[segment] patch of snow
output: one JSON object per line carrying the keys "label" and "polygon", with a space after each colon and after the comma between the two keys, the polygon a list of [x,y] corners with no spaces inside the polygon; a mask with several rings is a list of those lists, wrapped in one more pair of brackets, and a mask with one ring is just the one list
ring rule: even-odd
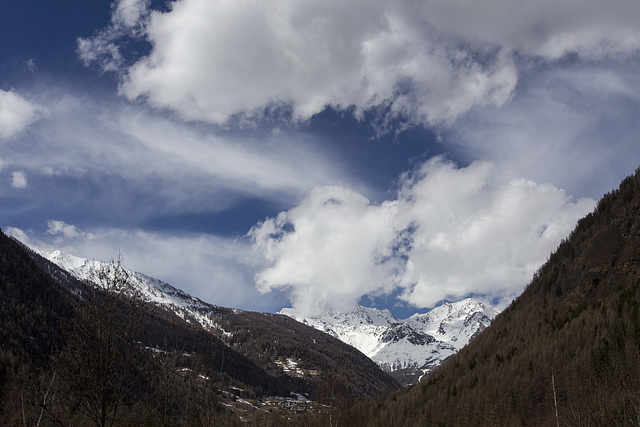
{"label": "patch of snow", "polygon": [[294,374],[297,376],[301,377],[305,375],[304,371],[298,367],[298,362],[289,357],[284,360],[276,360],[275,363],[282,368],[285,373]]}

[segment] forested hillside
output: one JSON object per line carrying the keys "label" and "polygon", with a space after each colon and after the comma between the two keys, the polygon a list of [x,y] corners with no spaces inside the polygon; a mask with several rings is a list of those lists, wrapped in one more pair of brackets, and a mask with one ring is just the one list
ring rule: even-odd
{"label": "forested hillside", "polygon": [[357,405],[351,411],[349,425],[389,426],[446,425],[452,426],[503,425],[553,426],[560,425],[638,425],[640,418],[640,168],[635,175],[624,180],[618,189],[606,195],[591,214],[579,221],[575,229],[536,274],[528,287],[483,333],[433,373],[411,389],[396,393],[384,400]]}
{"label": "forested hillside", "polygon": [[[79,280],[0,232],[0,425],[230,425],[258,421],[266,425],[285,425],[292,423],[305,412],[317,414],[306,423],[322,422],[334,412],[334,406],[350,398],[397,388],[397,384],[364,355],[340,341],[284,316],[247,312],[211,306],[228,331],[226,344],[215,330],[206,330],[196,322],[190,323],[169,310],[144,301],[126,288],[130,279],[118,260],[108,264],[99,276],[100,287]],[[317,400],[312,402],[292,396],[291,392]]]}
{"label": "forested hillside", "polygon": [[[344,390],[344,399],[364,395],[374,396],[397,389],[399,385],[392,377],[385,373],[370,359],[353,347],[327,334],[284,315],[278,314],[241,311],[218,307],[216,311],[216,317],[225,330],[224,341],[232,348],[245,355],[272,375],[281,375],[283,371],[290,371],[295,378],[299,375],[311,372],[311,378],[316,377],[314,383],[323,382],[321,389],[328,383],[340,383]],[[320,389],[316,395],[326,393]]]}
{"label": "forested hillside", "polygon": [[[280,393],[287,392],[288,386],[271,377],[243,356],[234,353],[218,340],[164,311],[154,310],[117,294],[114,288],[100,290],[65,276],[63,272],[43,269],[24,246],[0,233],[0,374],[0,425],[129,425],[142,421],[164,424],[171,422],[208,424],[213,420],[228,425],[239,423],[239,419],[221,404],[219,384],[241,385],[253,391]],[[153,346],[153,342],[163,342],[163,351]],[[109,285],[117,286],[117,282],[109,279]],[[203,382],[202,376],[212,380]],[[56,271],[55,279],[49,274]],[[226,356],[226,364],[220,363]]]}

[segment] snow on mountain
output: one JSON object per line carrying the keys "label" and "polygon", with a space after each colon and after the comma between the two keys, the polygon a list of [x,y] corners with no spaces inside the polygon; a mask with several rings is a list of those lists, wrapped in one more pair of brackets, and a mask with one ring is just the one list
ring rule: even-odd
{"label": "snow on mountain", "polygon": [[432,335],[438,340],[447,342],[459,350],[480,332],[490,324],[492,319],[498,314],[499,309],[473,298],[468,298],[458,302],[443,304],[424,314],[415,314],[404,321],[414,329],[423,333]]}
{"label": "snow on mountain", "polygon": [[[414,383],[460,349],[491,323],[500,310],[473,298],[453,303],[445,303],[424,314],[416,314],[404,320],[397,319],[390,311],[358,306],[348,313],[329,313],[322,316],[306,318],[289,309],[282,309],[281,313],[329,334],[358,349],[403,384]],[[224,336],[225,330],[215,322],[215,306],[202,301],[166,283],[143,274],[125,270],[129,276],[130,292],[137,293],[142,300],[162,306],[170,310],[188,322],[197,322],[207,329],[219,329]],[[39,254],[80,280],[99,284],[98,273],[107,263],[80,258],[61,251],[46,252],[34,249]]]}
{"label": "snow on mountain", "polygon": [[[206,329],[219,329],[224,333],[223,329],[215,323],[213,310],[214,306],[188,294],[166,283],[140,273],[125,270],[129,277],[129,283],[131,287],[130,293],[135,292],[144,301],[156,304],[170,310],[188,322],[196,322],[200,324]],[[31,248],[37,253],[69,273],[79,280],[86,281],[99,285],[98,272],[109,263],[90,260],[74,256],[59,250],[48,252]]]}
{"label": "snow on mountain", "polygon": [[387,310],[380,310],[361,306],[357,306],[351,313],[330,313],[325,316],[306,318],[296,315],[292,309],[288,308],[281,310],[279,314],[285,314],[301,322],[314,327],[327,333],[356,348],[366,355],[371,358],[381,350],[385,345],[382,341],[382,335],[399,321]]}
{"label": "snow on mountain", "polygon": [[383,369],[403,383],[410,384],[418,381],[421,376],[429,372],[455,353],[489,325],[500,310],[473,297],[458,302],[445,303],[424,314],[416,314],[404,320],[397,319],[389,311],[359,306],[349,313],[332,313],[315,317],[304,317],[289,308],[279,312],[328,333],[357,348],[373,360]]}

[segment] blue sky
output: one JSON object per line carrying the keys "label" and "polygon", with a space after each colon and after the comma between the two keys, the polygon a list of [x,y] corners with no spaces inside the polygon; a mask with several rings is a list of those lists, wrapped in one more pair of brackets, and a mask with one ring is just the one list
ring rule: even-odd
{"label": "blue sky", "polygon": [[166,281],[213,304],[268,312],[292,305],[303,313],[348,309],[357,302],[389,308],[400,317],[469,295],[510,298],[518,293],[578,219],[593,209],[594,203],[640,165],[639,125],[640,103],[640,5],[635,1],[556,0],[525,3],[506,0],[449,2],[444,0],[406,1],[196,1],[161,2],[140,0],[55,2],[32,0],[0,4],[0,228],[29,244],[44,249],[60,248],[81,257],[108,260],[122,250],[126,266]]}

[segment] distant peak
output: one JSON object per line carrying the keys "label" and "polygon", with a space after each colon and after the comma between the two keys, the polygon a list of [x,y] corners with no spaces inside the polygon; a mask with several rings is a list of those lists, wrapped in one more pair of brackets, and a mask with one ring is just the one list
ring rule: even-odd
{"label": "distant peak", "polygon": [[361,322],[378,325],[382,324],[387,325],[397,323],[398,319],[387,309],[380,309],[371,307],[367,307],[357,304],[351,310],[341,311],[327,311],[323,313],[312,315],[307,315],[295,308],[283,308],[279,313],[298,319],[302,319],[329,322],[333,323],[338,322],[348,323],[355,322]]}

